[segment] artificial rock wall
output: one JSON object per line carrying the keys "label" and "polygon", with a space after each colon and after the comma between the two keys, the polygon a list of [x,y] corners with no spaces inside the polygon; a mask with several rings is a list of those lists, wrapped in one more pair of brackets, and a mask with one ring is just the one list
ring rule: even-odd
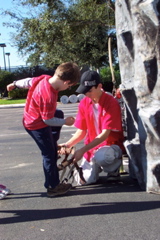
{"label": "artificial rock wall", "polygon": [[120,87],[126,107],[127,120],[127,131],[128,135],[125,143],[125,147],[129,157],[130,176],[138,180],[140,187],[148,192],[160,193],[160,0],[116,0],[116,26],[121,77],[122,83]]}

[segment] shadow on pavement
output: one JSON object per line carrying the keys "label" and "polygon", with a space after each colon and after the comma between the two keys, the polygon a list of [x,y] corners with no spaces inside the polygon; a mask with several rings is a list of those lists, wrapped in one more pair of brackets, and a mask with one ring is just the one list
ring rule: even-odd
{"label": "shadow on pavement", "polygon": [[160,208],[160,202],[158,201],[150,201],[146,202],[143,201],[141,202],[92,202],[83,204],[79,207],[60,209],[56,209],[34,210],[2,210],[1,213],[10,213],[14,214],[14,216],[5,218],[0,220],[0,224],[11,224],[15,223],[42,220],[56,219],[72,217],[79,216],[94,215],[98,214],[98,215],[102,214],[103,215],[120,213],[133,212],[141,212],[143,211],[156,209]]}
{"label": "shadow on pavement", "polygon": [[[133,201],[133,202],[129,201],[121,202],[107,202],[107,198],[105,202],[90,202],[82,204],[78,207],[69,208],[47,209],[38,210],[33,209],[25,210],[3,210],[0,212],[6,214],[5,218],[0,220],[0,224],[11,224],[21,222],[35,221],[40,220],[55,219],[72,217],[79,216],[91,215],[102,214],[102,215],[107,214],[111,214],[131,212],[139,212],[143,211],[156,209],[160,208],[160,201],[145,201],[137,202]],[[85,186],[74,188],[64,196],[68,198],[76,195],[100,194],[113,193],[120,193],[141,192],[141,191],[136,181],[131,180],[129,177],[125,176],[120,181],[116,182],[106,182],[105,178],[101,177],[98,183],[93,185]],[[46,197],[46,193],[36,192],[30,192],[26,193],[19,193],[12,195],[4,201],[11,199],[36,198],[42,197]],[[13,216],[7,217],[7,214],[13,214]]]}
{"label": "shadow on pavement", "polygon": [[[97,183],[84,186],[81,186],[73,187],[72,190],[65,195],[65,197],[68,197],[76,195],[87,195],[98,194],[115,193],[119,193],[128,192],[126,193],[133,192],[142,192],[136,180],[131,179],[128,175],[120,178],[120,180],[116,181],[112,181],[106,180],[106,177],[102,177],[102,175],[97,182]],[[5,199],[4,200],[14,199],[33,198],[46,197],[46,192],[24,192],[22,193],[14,193],[10,195]]]}

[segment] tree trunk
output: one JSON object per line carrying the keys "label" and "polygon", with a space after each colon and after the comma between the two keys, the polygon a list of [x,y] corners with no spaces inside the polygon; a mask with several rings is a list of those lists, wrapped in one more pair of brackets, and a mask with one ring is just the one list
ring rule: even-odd
{"label": "tree trunk", "polygon": [[160,51],[160,0],[116,0],[116,23],[118,47],[118,51],[122,83],[120,87],[125,102],[127,115],[127,122],[128,136],[125,145],[129,158],[130,176],[137,179],[142,189],[148,191],[146,192],[160,193],[160,55],[159,57]]}

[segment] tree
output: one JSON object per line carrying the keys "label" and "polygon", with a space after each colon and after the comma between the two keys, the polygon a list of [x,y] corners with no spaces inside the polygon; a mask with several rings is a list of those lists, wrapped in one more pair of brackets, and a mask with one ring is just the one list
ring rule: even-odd
{"label": "tree", "polygon": [[[8,14],[19,22],[17,35],[13,36],[19,52],[23,55],[28,55],[28,62],[33,65],[44,64],[48,67],[51,67],[56,64],[66,61],[74,61],[81,65],[91,65],[98,68],[104,65],[108,65],[108,35],[111,28],[114,28],[114,1],[108,0],[88,0],[72,1],[65,3],[61,1],[47,0],[21,0],[21,4],[28,7],[29,6],[36,11],[29,16],[21,17],[14,13],[8,11],[7,14]],[[111,33],[114,35],[113,42],[113,56],[116,60],[117,55],[115,34]]]}

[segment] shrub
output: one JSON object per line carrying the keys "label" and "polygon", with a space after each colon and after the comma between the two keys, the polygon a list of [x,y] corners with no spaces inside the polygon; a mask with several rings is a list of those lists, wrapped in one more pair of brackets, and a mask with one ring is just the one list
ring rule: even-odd
{"label": "shrub", "polygon": [[3,95],[6,89],[6,86],[10,83],[14,81],[14,74],[6,71],[1,71],[0,69],[0,93]]}
{"label": "shrub", "polygon": [[[108,85],[109,86],[113,85],[113,82],[111,85],[112,79],[112,77],[110,67],[102,67],[100,70],[100,74],[104,88]],[[116,82],[115,87],[118,88],[121,82],[120,73],[119,67],[120,66],[116,65],[114,67],[115,80]]]}
{"label": "shrub", "polygon": [[27,96],[28,90],[26,89],[16,89],[12,91],[11,90],[8,94],[8,97],[14,99],[25,99]]}

